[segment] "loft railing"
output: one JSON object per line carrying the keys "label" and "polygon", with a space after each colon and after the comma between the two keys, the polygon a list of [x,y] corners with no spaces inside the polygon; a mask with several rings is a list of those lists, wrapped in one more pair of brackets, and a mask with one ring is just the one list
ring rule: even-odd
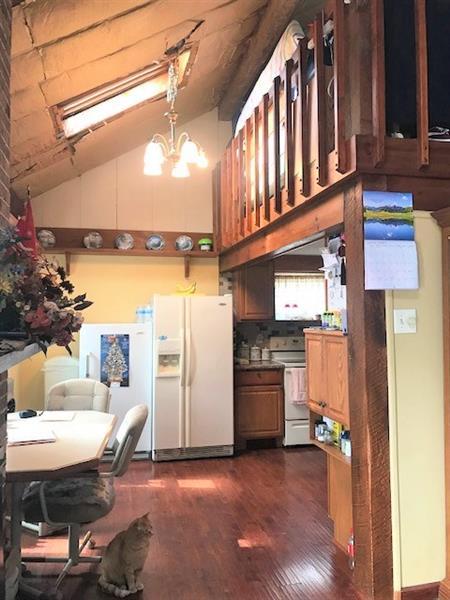
{"label": "loft railing", "polygon": [[[345,65],[347,61],[344,28],[344,5],[342,0],[333,0],[331,10],[318,14],[312,27],[313,53],[308,49],[306,40],[302,40],[294,57],[286,62],[283,73],[275,78],[269,92],[262,97],[260,102],[242,128],[230,142],[221,160],[219,180],[215,185],[216,205],[216,226],[219,230],[218,241],[220,252],[228,248],[277,219],[344,176],[350,169],[348,142],[345,137],[346,123],[345,99],[346,95]],[[323,24],[331,18],[334,23],[333,65],[328,67],[324,61]],[[311,66],[313,60],[313,76],[308,76]]]}
{"label": "loft railing", "polygon": [[[385,48],[385,25],[384,2],[379,0],[345,6],[343,0],[331,0],[327,9],[318,14],[312,26],[313,53],[308,49],[306,39],[302,41],[295,56],[286,63],[282,74],[274,79],[271,89],[262,99],[243,127],[230,142],[220,164],[215,188],[216,236],[219,252],[225,251],[336,184],[358,173],[400,176],[386,183],[394,189],[405,184],[401,177],[430,178],[450,177],[447,166],[450,161],[450,144],[429,141],[429,104],[427,19],[426,0],[414,0],[417,132],[416,138],[402,139],[391,137],[387,130]],[[333,22],[334,39],[333,66],[326,65],[324,59],[323,26],[331,18]],[[351,55],[355,40],[348,37],[349,31],[365,40],[370,39],[370,53],[360,44],[357,57]],[[359,82],[352,88],[351,75],[358,73]],[[360,115],[351,114],[357,101],[359,108]]]}

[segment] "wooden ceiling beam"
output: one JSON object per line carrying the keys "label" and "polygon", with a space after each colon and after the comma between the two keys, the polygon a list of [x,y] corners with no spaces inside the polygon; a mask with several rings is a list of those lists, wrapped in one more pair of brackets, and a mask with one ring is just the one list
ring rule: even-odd
{"label": "wooden ceiling beam", "polygon": [[219,105],[219,119],[224,120],[230,120],[233,116],[243,105],[248,92],[258,77],[262,67],[268,59],[276,44],[292,17],[298,4],[298,0],[270,0],[256,32],[250,40],[248,49],[244,52],[244,56],[236,73]]}

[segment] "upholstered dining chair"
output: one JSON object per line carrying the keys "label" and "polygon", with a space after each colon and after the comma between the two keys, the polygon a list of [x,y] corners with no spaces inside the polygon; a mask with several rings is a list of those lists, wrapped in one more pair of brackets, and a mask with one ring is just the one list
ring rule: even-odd
{"label": "upholstered dining chair", "polygon": [[81,525],[93,522],[107,515],[113,509],[115,497],[113,484],[114,478],[123,476],[127,470],[148,417],[148,407],[142,404],[134,407],[128,411],[117,433],[113,448],[113,459],[110,471],[66,479],[32,483],[25,492],[23,499],[23,513],[26,520],[32,522],[45,522],[54,527],[68,526],[68,556],[62,557],[38,556],[22,557],[23,563],[43,562],[66,563],[57,579],[55,588],[56,592],[72,566],[82,563],[100,563],[101,556],[80,556],[88,542],[91,548],[95,546],[89,530],[80,541]]}
{"label": "upholstered dining chair", "polygon": [[109,412],[109,408],[111,393],[109,387],[98,381],[91,379],[70,379],[56,384],[51,387],[45,400],[45,410],[95,410],[101,412]]}

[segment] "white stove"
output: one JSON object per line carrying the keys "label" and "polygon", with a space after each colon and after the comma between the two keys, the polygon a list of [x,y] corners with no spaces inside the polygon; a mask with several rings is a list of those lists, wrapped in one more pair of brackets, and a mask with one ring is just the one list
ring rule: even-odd
{"label": "white stove", "polygon": [[[295,396],[298,400],[299,391],[306,395],[306,362],[304,337],[300,336],[270,337],[269,344],[273,361],[279,362],[285,366],[284,373],[285,430],[284,441],[285,446],[310,444],[309,417],[309,410],[306,404],[299,404],[293,400]],[[302,369],[303,373],[299,374],[298,369]]]}

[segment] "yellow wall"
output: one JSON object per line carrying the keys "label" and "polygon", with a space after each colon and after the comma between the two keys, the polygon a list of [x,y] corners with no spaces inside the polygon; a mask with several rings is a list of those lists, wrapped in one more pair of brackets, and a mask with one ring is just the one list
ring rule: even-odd
{"label": "yellow wall", "polygon": [[[443,384],[442,266],[440,229],[429,213],[417,212],[415,223],[420,266],[420,289],[415,291],[398,291],[387,293],[387,328],[390,418],[392,505],[393,511],[394,582],[396,589],[442,580],[445,573],[445,496],[444,473]],[[400,309],[415,308],[417,312],[417,334],[393,334],[393,308]]]}
{"label": "yellow wall", "polygon": [[[87,292],[90,300],[94,301],[94,305],[85,311],[85,320],[90,323],[113,322],[134,322],[136,306],[148,303],[154,293],[170,294],[175,291],[177,283],[185,285],[183,259],[173,258],[119,257],[82,255],[72,257],[70,278],[78,292]],[[21,364],[9,373],[15,380],[15,395],[19,408],[41,408],[43,404],[44,379],[41,371],[45,358],[43,354],[39,354]],[[190,281],[197,281],[197,292],[210,295],[218,293],[218,259],[192,259],[191,264],[191,274]],[[48,353],[49,357],[67,353],[63,348],[51,347]],[[78,355],[78,346],[76,342],[72,345],[74,356]]]}

